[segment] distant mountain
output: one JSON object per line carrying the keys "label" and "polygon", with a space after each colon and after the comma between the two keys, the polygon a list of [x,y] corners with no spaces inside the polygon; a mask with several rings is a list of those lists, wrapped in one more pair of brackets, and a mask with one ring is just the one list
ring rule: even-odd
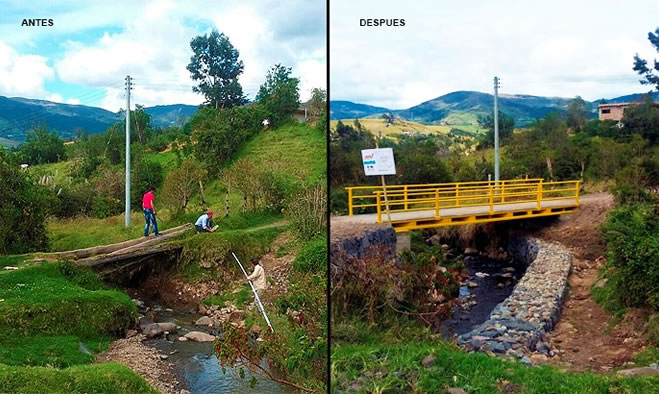
{"label": "distant mountain", "polygon": [[383,107],[377,107],[364,104],[360,104],[347,101],[330,101],[330,119],[352,119],[365,117],[374,114],[388,112],[391,110]]}
{"label": "distant mountain", "polygon": [[[459,119],[475,119],[474,115],[466,118],[463,114],[480,115],[485,115],[493,113],[493,94],[471,91],[456,91],[422,103],[407,109],[399,110],[393,110],[345,101],[330,101],[330,119],[351,119],[365,117],[376,117],[386,112],[393,112],[397,117],[426,124],[453,124],[458,125]],[[523,127],[532,123],[535,119],[543,117],[552,112],[565,112],[569,102],[574,98],[549,97],[525,95],[517,95],[499,94],[499,110],[504,113],[513,116],[517,127]],[[627,102],[639,98],[643,94],[633,94],[605,100],[609,102]],[[591,102],[585,101],[591,118],[597,117],[597,106],[601,100]],[[363,110],[361,115],[355,111],[349,112],[351,108],[359,109],[365,108],[371,112]],[[659,93],[654,93],[655,99],[659,99]],[[344,103],[350,103],[349,107]]]}
{"label": "distant mountain", "polygon": [[[85,106],[50,102],[51,101],[20,98],[11,98],[0,96],[0,145],[11,146],[24,142],[28,130],[41,124],[45,124],[51,130],[55,130],[63,139],[70,139],[74,137],[75,129],[80,128],[84,129],[90,134],[105,132],[109,126],[120,119],[119,114],[101,108]],[[198,106],[176,104],[150,107],[144,108],[152,117],[152,124],[157,127],[167,127],[180,124],[196,113]]]}
{"label": "distant mountain", "polygon": [[[610,99],[600,99],[593,102],[594,104],[598,104],[603,101],[605,101],[608,103],[616,103],[631,102],[636,101],[642,98],[646,93],[635,93],[637,94],[632,94],[618,97]],[[659,92],[652,92],[652,96],[655,101],[659,100]]]}
{"label": "distant mountain", "polygon": [[179,104],[175,104],[173,105],[163,105],[151,107],[146,107],[145,111],[152,116],[152,124],[157,127],[167,127],[181,125],[197,112],[199,106]]}

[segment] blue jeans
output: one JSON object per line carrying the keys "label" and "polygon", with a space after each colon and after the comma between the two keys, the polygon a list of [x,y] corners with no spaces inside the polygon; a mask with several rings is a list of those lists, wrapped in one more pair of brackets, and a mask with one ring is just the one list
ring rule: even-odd
{"label": "blue jeans", "polygon": [[156,217],[151,209],[143,209],[145,221],[144,236],[148,236],[149,232],[149,228],[151,224],[153,227],[153,233],[157,235],[159,234],[158,230]]}

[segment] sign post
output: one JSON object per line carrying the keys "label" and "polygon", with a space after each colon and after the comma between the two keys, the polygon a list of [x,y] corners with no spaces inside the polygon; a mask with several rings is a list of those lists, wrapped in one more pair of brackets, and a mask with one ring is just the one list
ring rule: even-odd
{"label": "sign post", "polygon": [[377,148],[375,149],[367,149],[361,151],[365,174],[367,176],[380,176],[383,189],[385,204],[388,220],[391,224],[391,219],[384,175],[394,175],[396,174],[394,157],[392,148]]}

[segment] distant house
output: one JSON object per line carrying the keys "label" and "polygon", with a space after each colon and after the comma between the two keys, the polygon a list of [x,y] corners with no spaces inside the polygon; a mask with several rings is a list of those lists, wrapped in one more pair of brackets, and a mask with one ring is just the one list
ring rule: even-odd
{"label": "distant house", "polygon": [[[620,122],[624,115],[625,109],[631,105],[634,105],[638,103],[624,102],[626,103],[616,103],[598,104],[599,120],[612,120]],[[659,101],[652,104],[657,107],[659,107]]]}
{"label": "distant house", "polygon": [[294,111],[294,116],[298,122],[304,123],[309,121],[308,104],[309,103],[302,103],[302,105],[301,103],[295,112]]}

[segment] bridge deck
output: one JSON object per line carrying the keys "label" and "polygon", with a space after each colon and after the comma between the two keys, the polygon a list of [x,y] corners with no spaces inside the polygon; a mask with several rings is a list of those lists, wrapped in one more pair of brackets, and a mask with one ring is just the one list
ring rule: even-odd
{"label": "bridge deck", "polygon": [[[570,212],[579,206],[575,197],[557,200],[541,201],[539,210],[536,202],[528,202],[499,204],[492,207],[493,213],[490,213],[490,206],[486,205],[452,208],[440,208],[438,218],[434,209],[416,211],[396,212],[391,213],[392,225],[398,232],[421,228],[435,227],[462,224],[527,218],[532,217],[558,215]],[[350,216],[339,216],[332,219],[337,222],[346,223],[365,224],[378,223],[378,214],[362,214]],[[388,219],[384,209],[381,215],[383,223],[387,223]]]}

